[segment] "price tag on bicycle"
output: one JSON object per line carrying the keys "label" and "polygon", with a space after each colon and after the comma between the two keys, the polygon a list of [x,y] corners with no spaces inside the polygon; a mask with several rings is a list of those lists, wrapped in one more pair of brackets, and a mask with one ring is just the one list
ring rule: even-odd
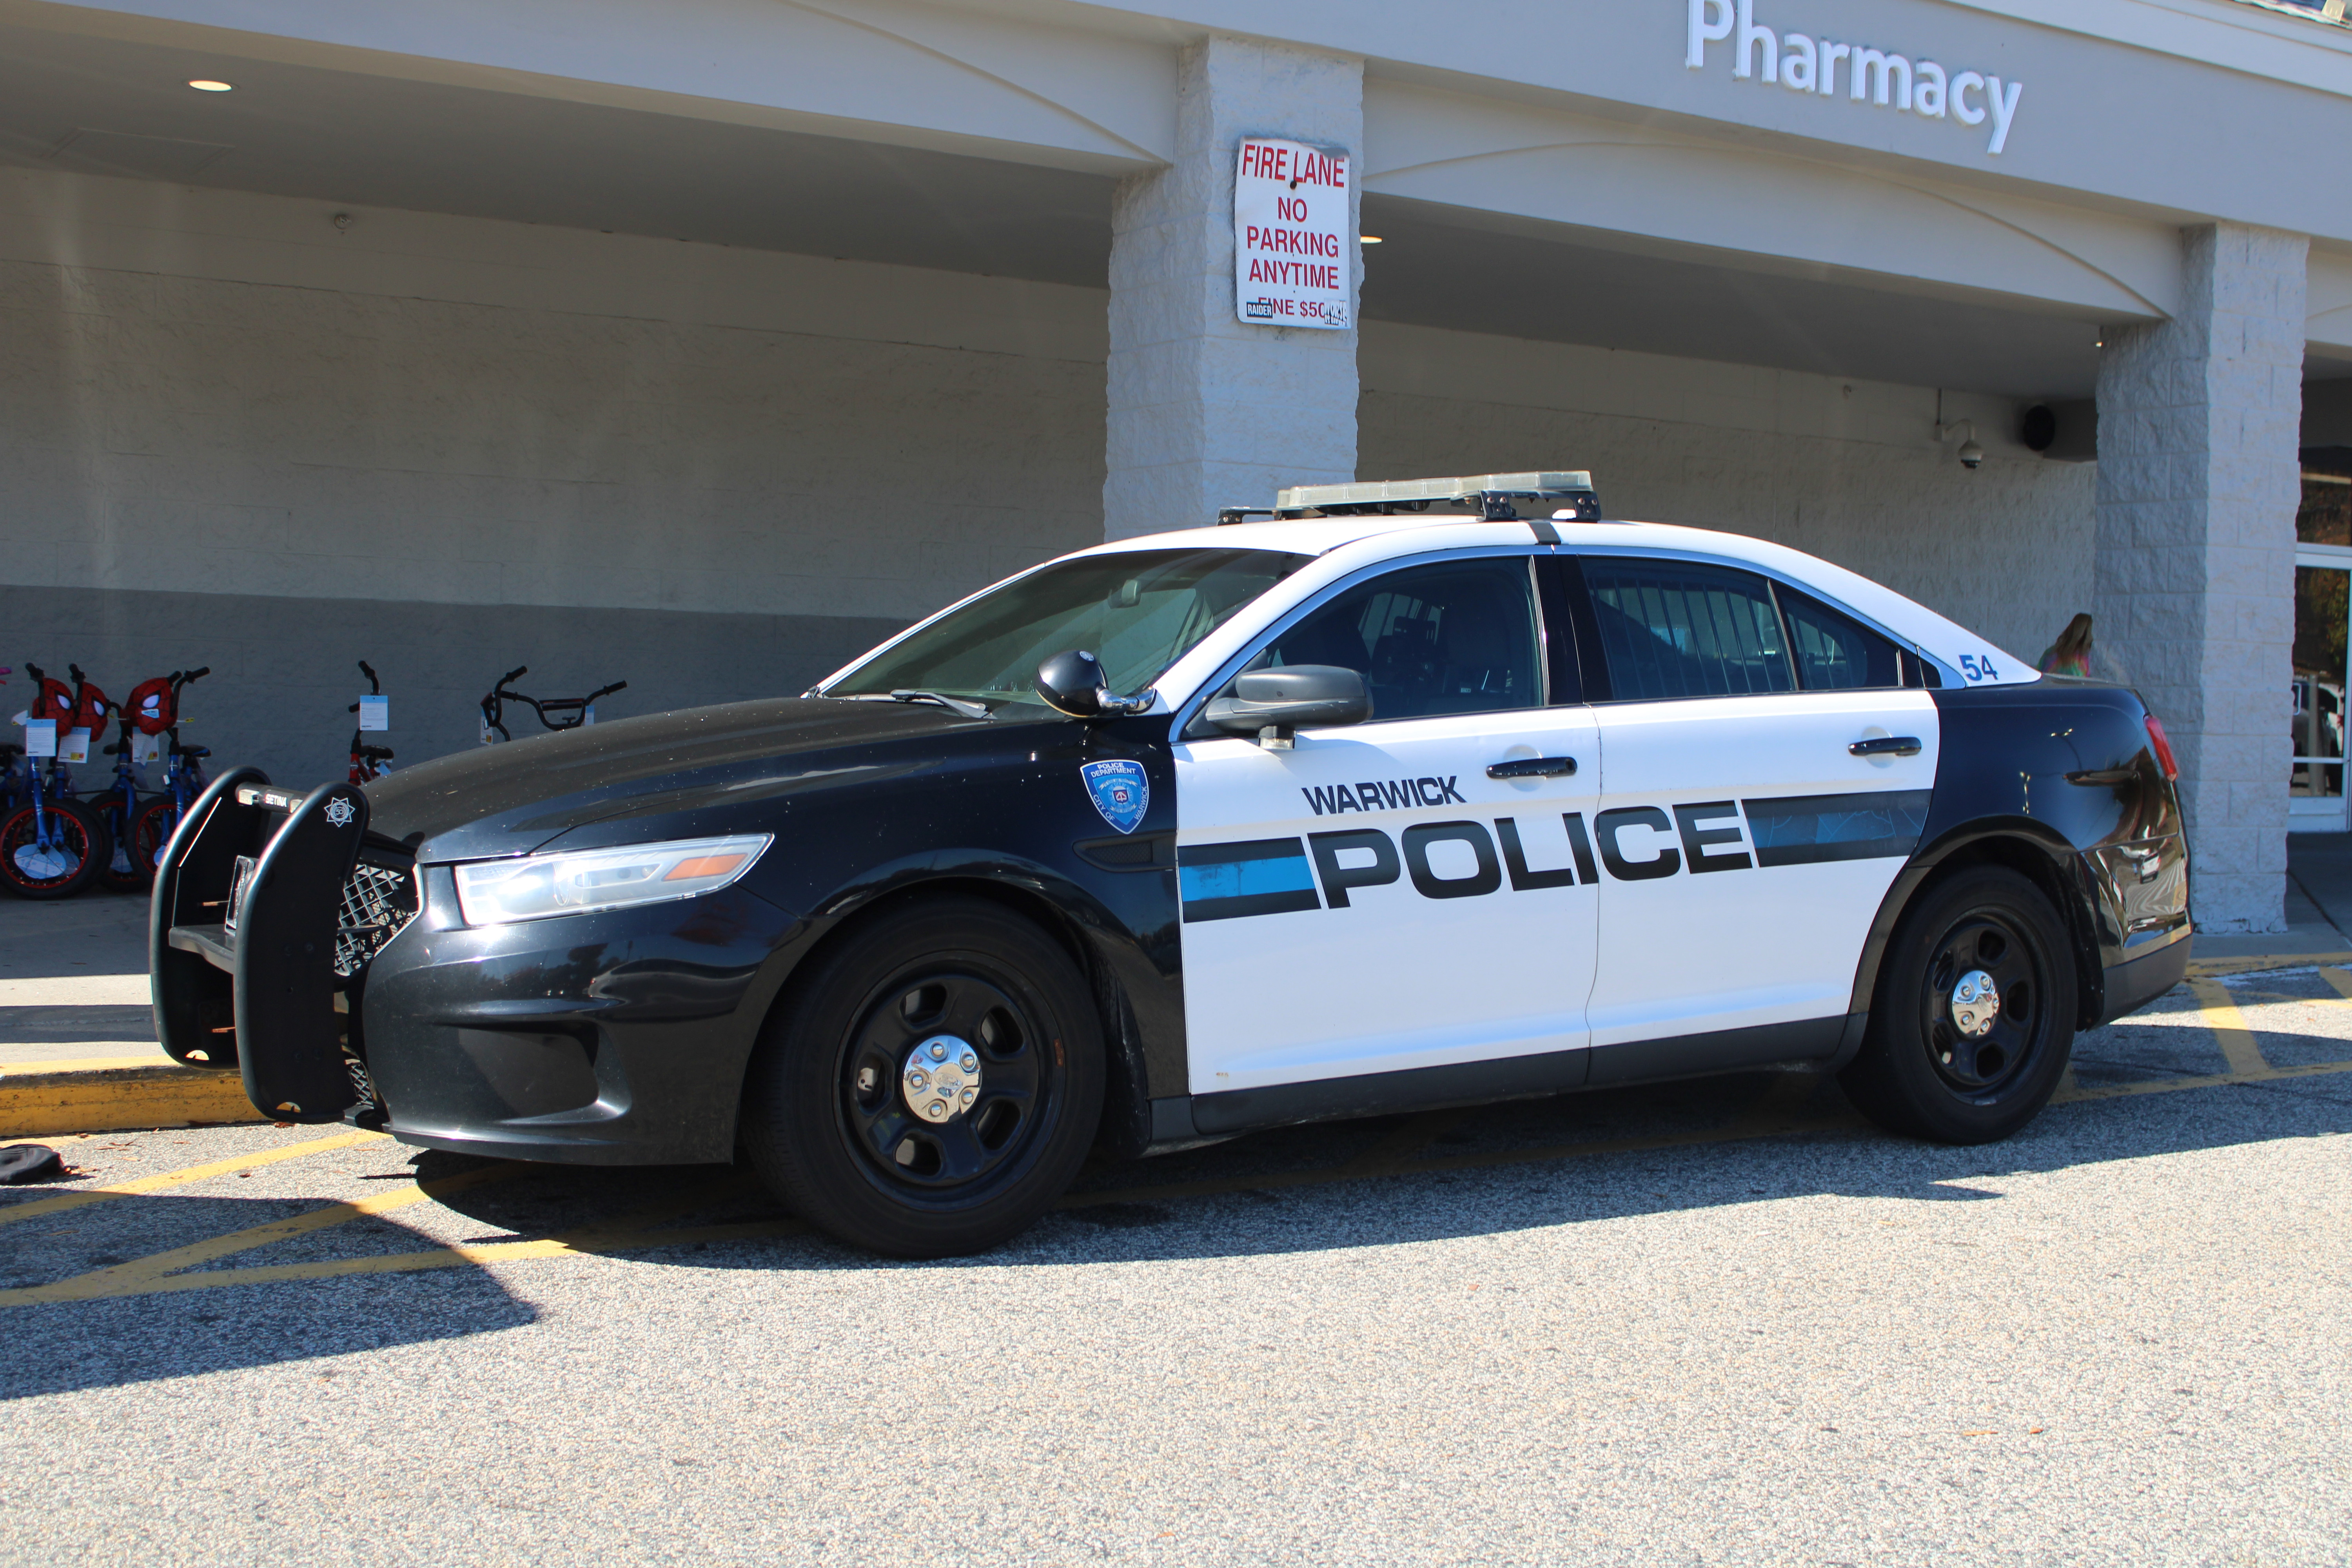
{"label": "price tag on bicycle", "polygon": [[53,720],[28,720],[25,721],[26,739],[24,751],[28,758],[46,758],[58,756],[58,745],[57,721]]}
{"label": "price tag on bicycle", "polygon": [[134,730],[132,738],[134,765],[142,767],[159,763],[162,759],[164,738],[163,732],[150,733]]}
{"label": "price tag on bicycle", "polygon": [[382,695],[363,695],[358,700],[358,730],[364,731],[389,731],[388,706],[389,698]]}
{"label": "price tag on bicycle", "polygon": [[58,739],[56,754],[64,762],[76,764],[86,763],[89,759],[91,732],[88,728],[77,728],[67,731]]}

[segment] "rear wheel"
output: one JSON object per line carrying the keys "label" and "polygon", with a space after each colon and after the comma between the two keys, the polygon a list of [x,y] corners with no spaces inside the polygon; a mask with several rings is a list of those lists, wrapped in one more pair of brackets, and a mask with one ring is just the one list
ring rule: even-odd
{"label": "rear wheel", "polygon": [[1969,868],[1929,889],[1901,921],[1888,950],[1863,1049],[1840,1079],[1850,1098],[1873,1120],[1892,1131],[1941,1142],[1969,1145],[2005,1139],[2026,1125],[2049,1102],[2069,1062],[2077,1009],[2075,972],[2060,914],[2029,879],[2003,868]]}
{"label": "rear wheel", "polygon": [[982,1251],[1026,1229],[1069,1186],[1097,1133],[1105,1078],[1100,1026],[1085,977],[1066,952],[1037,926],[983,899],[954,898],[925,902],[883,916],[819,959],[771,1023],[748,1075],[742,1140],[755,1170],[778,1198],[812,1224],[849,1243],[896,1256],[925,1258]]}
{"label": "rear wheel", "polygon": [[28,802],[0,818],[0,886],[26,899],[48,900],[68,897],[82,891],[101,870],[111,845],[100,820],[77,801],[43,801],[37,824],[34,806]]}

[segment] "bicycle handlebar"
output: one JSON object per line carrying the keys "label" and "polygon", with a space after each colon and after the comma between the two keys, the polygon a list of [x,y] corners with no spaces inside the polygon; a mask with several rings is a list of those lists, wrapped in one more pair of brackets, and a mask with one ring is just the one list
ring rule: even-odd
{"label": "bicycle handlebar", "polygon": [[499,678],[496,685],[501,689],[516,679],[528,673],[528,666],[516,668]]}

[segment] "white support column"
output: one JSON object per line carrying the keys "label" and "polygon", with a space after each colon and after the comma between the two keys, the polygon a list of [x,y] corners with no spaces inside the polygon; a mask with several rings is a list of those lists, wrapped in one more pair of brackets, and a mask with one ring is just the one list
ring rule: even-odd
{"label": "white support column", "polygon": [[1233,213],[1235,161],[1243,136],[1279,137],[1348,153],[1351,218],[1345,239],[1349,268],[1361,279],[1358,229],[1362,121],[1362,60],[1214,35],[1181,54],[1176,161],[1171,168],[1123,180],[1114,199],[1105,530],[1107,539],[1213,523],[1219,506],[1271,504],[1276,487],[1355,479],[1358,331],[1244,325],[1234,314]]}
{"label": "white support column", "polygon": [[2095,632],[2098,644],[2165,724],[2180,763],[2193,864],[2193,914],[2200,929],[2215,932],[2283,931],[2290,737],[2285,721],[2294,631],[2294,563],[2307,240],[2300,236],[2225,224],[2184,232],[2182,310],[2174,321],[2106,331],[2099,379]]}

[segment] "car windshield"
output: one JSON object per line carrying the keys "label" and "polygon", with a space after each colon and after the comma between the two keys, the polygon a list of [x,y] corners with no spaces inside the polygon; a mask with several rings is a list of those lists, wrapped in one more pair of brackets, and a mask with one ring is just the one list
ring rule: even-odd
{"label": "car windshield", "polygon": [[1095,653],[1112,690],[1129,695],[1146,689],[1207,634],[1310,558],[1256,548],[1126,551],[1063,561],[1006,584],[931,623],[825,688],[824,696],[851,697],[916,691],[988,703],[1036,702],[1034,685],[1037,667],[1054,654],[1075,648]]}

